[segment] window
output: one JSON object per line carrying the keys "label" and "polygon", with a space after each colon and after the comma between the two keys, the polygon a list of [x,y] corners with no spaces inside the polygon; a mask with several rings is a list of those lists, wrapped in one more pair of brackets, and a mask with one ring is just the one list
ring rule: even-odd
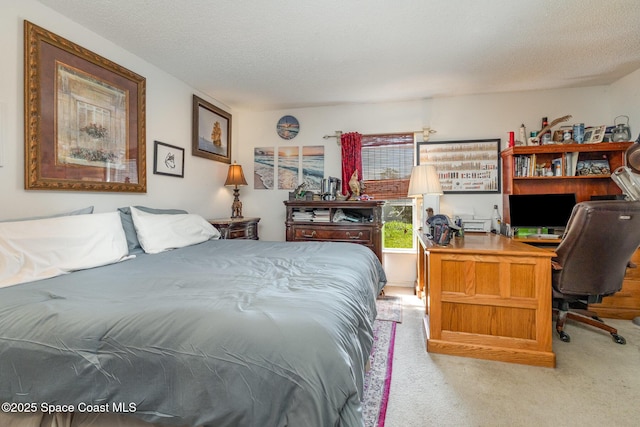
{"label": "window", "polygon": [[413,220],[414,204],[412,199],[404,198],[406,199],[388,200],[383,208],[382,217],[384,222],[383,241],[383,249],[411,249],[414,247],[413,228]]}
{"label": "window", "polygon": [[386,200],[387,204],[383,207],[383,219],[385,223],[383,237],[383,249],[410,249],[414,248],[413,227],[414,204],[412,199],[407,198],[408,185],[414,161],[414,134],[409,132],[404,134],[386,134],[362,135],[362,159],[364,190],[366,194],[378,200]]}

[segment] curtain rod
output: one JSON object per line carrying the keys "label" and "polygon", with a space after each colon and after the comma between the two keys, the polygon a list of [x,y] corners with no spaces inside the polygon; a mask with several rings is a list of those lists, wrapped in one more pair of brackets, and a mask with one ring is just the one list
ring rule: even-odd
{"label": "curtain rod", "polygon": [[[422,129],[423,137],[423,141],[427,142],[431,134],[435,133],[438,131],[432,129],[429,127],[425,127]],[[328,134],[323,136],[323,139],[336,138],[337,141],[336,141],[338,145],[340,145],[342,133],[344,132],[340,131],[335,131],[335,135],[328,135]],[[421,131],[417,131],[413,133],[418,133]]]}

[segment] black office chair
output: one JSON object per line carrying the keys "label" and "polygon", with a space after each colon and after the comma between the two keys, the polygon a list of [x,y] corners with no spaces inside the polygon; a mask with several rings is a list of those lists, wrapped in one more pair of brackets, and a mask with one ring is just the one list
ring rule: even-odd
{"label": "black office chair", "polygon": [[591,201],[578,203],[574,208],[562,240],[556,250],[557,256],[552,261],[553,308],[557,316],[556,329],[562,341],[569,342],[571,337],[563,330],[567,318],[599,328],[610,333],[616,343],[625,344],[626,340],[617,334],[617,330],[603,322],[595,313],[588,310],[588,304],[600,302],[602,297],[613,294],[621,289],[626,269],[633,254],[640,245],[640,201],[606,200],[608,201]]}

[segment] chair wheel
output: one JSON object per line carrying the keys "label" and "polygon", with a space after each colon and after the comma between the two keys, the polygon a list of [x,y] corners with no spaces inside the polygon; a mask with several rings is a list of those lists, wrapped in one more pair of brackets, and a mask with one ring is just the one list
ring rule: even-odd
{"label": "chair wheel", "polygon": [[566,342],[570,342],[570,337],[566,332],[562,331],[558,331],[559,336],[561,340],[561,341]]}
{"label": "chair wheel", "polygon": [[611,334],[615,342],[622,345],[626,344],[626,339],[623,337],[617,334],[613,334],[613,333]]}

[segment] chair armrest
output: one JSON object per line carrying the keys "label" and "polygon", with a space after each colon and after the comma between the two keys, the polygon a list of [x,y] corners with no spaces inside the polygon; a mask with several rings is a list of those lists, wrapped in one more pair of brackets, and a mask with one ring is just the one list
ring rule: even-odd
{"label": "chair armrest", "polygon": [[563,269],[563,267],[558,261],[552,260],[551,259],[551,264],[552,270],[558,271]]}

